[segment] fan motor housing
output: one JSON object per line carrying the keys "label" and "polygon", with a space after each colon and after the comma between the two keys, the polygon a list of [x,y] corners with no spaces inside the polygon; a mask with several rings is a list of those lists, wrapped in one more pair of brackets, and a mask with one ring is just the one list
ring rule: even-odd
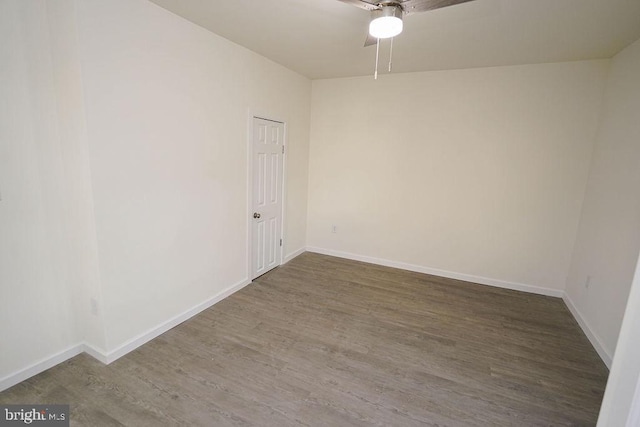
{"label": "fan motor housing", "polygon": [[371,13],[371,20],[381,17],[395,17],[401,19],[403,18],[403,10],[401,6],[397,3],[391,3],[387,4],[381,4],[380,9],[372,10]]}

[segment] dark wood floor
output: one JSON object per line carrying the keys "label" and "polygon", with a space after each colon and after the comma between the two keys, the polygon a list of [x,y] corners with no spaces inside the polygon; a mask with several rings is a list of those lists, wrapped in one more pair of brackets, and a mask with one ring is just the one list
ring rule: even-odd
{"label": "dark wood floor", "polygon": [[115,425],[148,426],[172,425],[339,426],[343,425],[532,426],[595,425],[608,372],[560,299],[521,293],[308,253],[265,275],[246,288],[106,367],[84,354],[55,367],[0,394],[0,403],[70,403],[72,425]]}

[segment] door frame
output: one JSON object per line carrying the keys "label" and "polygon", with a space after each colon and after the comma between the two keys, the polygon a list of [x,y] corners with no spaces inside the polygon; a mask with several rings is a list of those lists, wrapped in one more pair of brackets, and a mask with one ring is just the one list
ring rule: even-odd
{"label": "door frame", "polygon": [[287,168],[288,140],[288,128],[287,121],[270,114],[262,114],[262,112],[249,109],[248,115],[247,138],[247,205],[245,214],[247,219],[246,223],[247,227],[246,258],[247,262],[246,269],[247,281],[252,281],[253,230],[252,225],[253,224],[252,217],[253,209],[252,205],[253,199],[253,154],[254,120],[255,118],[283,124],[284,129],[283,140],[284,151],[282,159],[282,186],[281,191],[282,197],[280,233],[280,238],[284,243],[279,247],[280,253],[280,261],[278,266],[283,264],[284,260],[284,252],[286,231],[285,226],[286,222],[285,213],[285,209],[287,198]]}

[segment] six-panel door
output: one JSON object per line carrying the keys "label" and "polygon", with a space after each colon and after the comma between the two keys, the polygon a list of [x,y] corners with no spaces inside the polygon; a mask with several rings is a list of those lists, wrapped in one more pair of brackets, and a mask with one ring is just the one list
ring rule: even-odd
{"label": "six-panel door", "polygon": [[253,171],[252,205],[253,211],[251,215],[252,227],[252,279],[263,274],[279,265],[281,261],[280,243],[282,220],[282,199],[284,124],[254,117],[253,128]]}

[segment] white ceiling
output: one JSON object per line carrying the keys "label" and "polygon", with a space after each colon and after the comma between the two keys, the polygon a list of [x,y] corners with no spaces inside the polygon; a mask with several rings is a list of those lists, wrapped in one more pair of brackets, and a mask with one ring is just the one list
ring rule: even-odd
{"label": "white ceiling", "polygon": [[[393,72],[406,72],[609,58],[640,37],[640,0],[476,0],[471,2],[405,17],[405,31],[394,40]],[[155,3],[207,29],[312,79],[367,75],[372,73],[375,60],[375,46],[363,47],[369,19],[369,12],[335,0],[150,0]],[[388,40],[381,45],[381,60],[384,70],[388,57]]]}

